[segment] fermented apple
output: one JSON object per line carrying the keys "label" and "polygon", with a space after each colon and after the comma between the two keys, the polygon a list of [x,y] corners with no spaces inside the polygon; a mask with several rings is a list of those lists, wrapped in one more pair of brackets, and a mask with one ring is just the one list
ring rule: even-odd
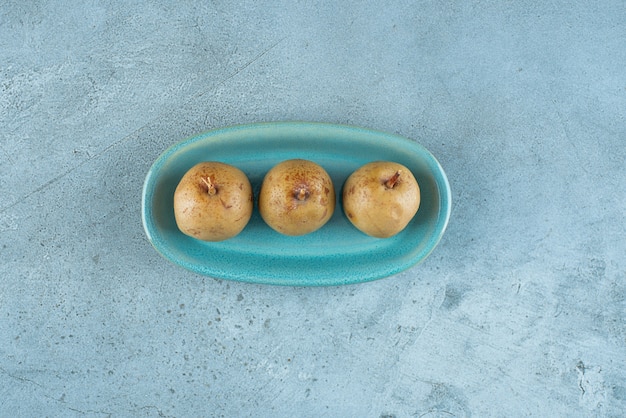
{"label": "fermented apple", "polygon": [[421,199],[419,186],[414,176],[408,168],[396,162],[384,161],[376,161],[364,165],[352,173],[344,183],[342,196],[344,213],[353,225],[358,229],[368,235],[379,238],[387,238],[395,235],[404,229],[417,213]]}
{"label": "fermented apple", "polygon": [[242,231],[250,219],[253,209],[254,198],[252,188],[248,178],[241,170],[231,165],[220,162],[210,161],[197,164],[184,174],[174,193],[174,212],[176,223],[181,232],[192,237],[205,241],[221,241],[234,237]]}
{"label": "fermented apple", "polygon": [[332,181],[327,172],[318,164],[308,160],[300,159],[294,159],[281,162],[268,171],[264,178],[259,195],[259,211],[264,221],[274,230],[285,235],[296,236],[307,234],[317,230],[327,223],[333,213],[335,206],[335,193]]}

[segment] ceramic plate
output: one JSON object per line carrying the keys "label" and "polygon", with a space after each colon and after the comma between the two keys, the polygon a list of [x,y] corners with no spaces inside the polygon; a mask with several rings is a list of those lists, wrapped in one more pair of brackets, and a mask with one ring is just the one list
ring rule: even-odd
{"label": "ceramic plate", "polygon": [[[166,150],[153,164],[146,177],[142,198],[142,218],[147,237],[158,252],[168,260],[196,273],[213,277],[255,283],[301,286],[341,285],[368,281],[396,274],[424,260],[436,246],[443,234],[449,220],[451,205],[450,187],[443,169],[431,153],[414,141],[398,136],[356,127],[317,123],[283,122],[236,126],[207,132],[185,140]],[[181,233],[176,226],[173,210],[173,194],[178,183],[186,171],[198,162],[212,160],[225,162],[240,168],[250,178],[256,199],[265,173],[278,162],[293,158],[309,159],[323,166],[331,177],[336,188],[337,200],[336,210],[329,222],[316,232],[299,237],[283,236],[266,225],[259,214],[256,201],[251,221],[238,236],[225,241],[213,243],[196,240]],[[342,212],[341,192],[343,183],[352,172],[363,164],[375,160],[388,160],[403,164],[413,172],[421,188],[421,205],[415,217],[401,233],[386,239],[372,238],[355,229]]]}

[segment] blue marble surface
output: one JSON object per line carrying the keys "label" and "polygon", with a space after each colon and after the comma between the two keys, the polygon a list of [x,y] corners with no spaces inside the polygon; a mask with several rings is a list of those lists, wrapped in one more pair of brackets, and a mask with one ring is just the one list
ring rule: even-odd
{"label": "blue marble surface", "polygon": [[[115,416],[422,417],[557,416],[619,417],[626,408],[626,11],[621,1],[587,2],[413,1],[328,3],[281,0],[267,4],[219,1],[209,2],[85,2],[68,7],[64,2],[4,2],[0,7],[0,263],[0,416]],[[168,146],[199,132],[236,124],[288,120],[302,120],[362,126],[415,139],[438,157],[452,187],[452,213],[446,234],[426,262],[389,278],[350,286],[299,288],[248,284],[195,275],[164,260],[151,246],[142,229],[140,205],[143,180],[152,163]]]}

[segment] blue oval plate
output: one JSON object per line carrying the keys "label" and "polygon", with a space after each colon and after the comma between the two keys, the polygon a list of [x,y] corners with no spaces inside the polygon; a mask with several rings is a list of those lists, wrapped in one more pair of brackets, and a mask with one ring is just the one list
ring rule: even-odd
{"label": "blue oval plate", "polygon": [[[169,261],[199,274],[225,279],[255,283],[300,286],[321,286],[351,284],[368,281],[396,274],[424,260],[440,241],[448,222],[451,209],[451,192],[445,173],[436,159],[422,146],[403,137],[356,127],[320,123],[284,122],[235,126],[203,133],[183,141],[169,148],[154,162],[145,179],[142,198],[142,221],[148,238],[156,250]],[[293,158],[309,159],[323,166],[331,177],[336,188],[337,207],[330,221],[316,232],[299,237],[283,236],[266,225],[259,214],[256,201],[251,221],[238,236],[222,242],[203,242],[181,234],[176,225],[173,210],[173,194],[178,183],[186,171],[198,162],[212,160],[229,163],[243,170],[251,181],[256,199],[265,173],[278,162]],[[421,205],[415,217],[401,233],[386,239],[372,238],[358,231],[345,217],[341,204],[342,185],[349,175],[360,166],[374,160],[395,161],[408,167],[416,177],[421,189]]]}

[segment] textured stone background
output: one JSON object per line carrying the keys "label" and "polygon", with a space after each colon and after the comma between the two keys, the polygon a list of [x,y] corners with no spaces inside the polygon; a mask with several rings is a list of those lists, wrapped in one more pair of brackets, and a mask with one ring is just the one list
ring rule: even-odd
{"label": "textured stone background", "polygon": [[[3,2],[0,6],[0,359],[0,416],[152,417],[221,416],[320,417],[621,416],[626,408],[626,9],[622,2],[395,1],[380,7],[373,2],[219,2]],[[394,277],[360,285],[329,288],[293,288],[252,285],[196,276],[168,263],[155,252],[143,234],[140,216],[140,194],[145,174],[156,157],[173,142],[208,129],[251,121],[302,120],[347,123],[400,134],[420,142],[438,157],[450,178],[454,202],[450,226],[439,246],[424,263]]]}

